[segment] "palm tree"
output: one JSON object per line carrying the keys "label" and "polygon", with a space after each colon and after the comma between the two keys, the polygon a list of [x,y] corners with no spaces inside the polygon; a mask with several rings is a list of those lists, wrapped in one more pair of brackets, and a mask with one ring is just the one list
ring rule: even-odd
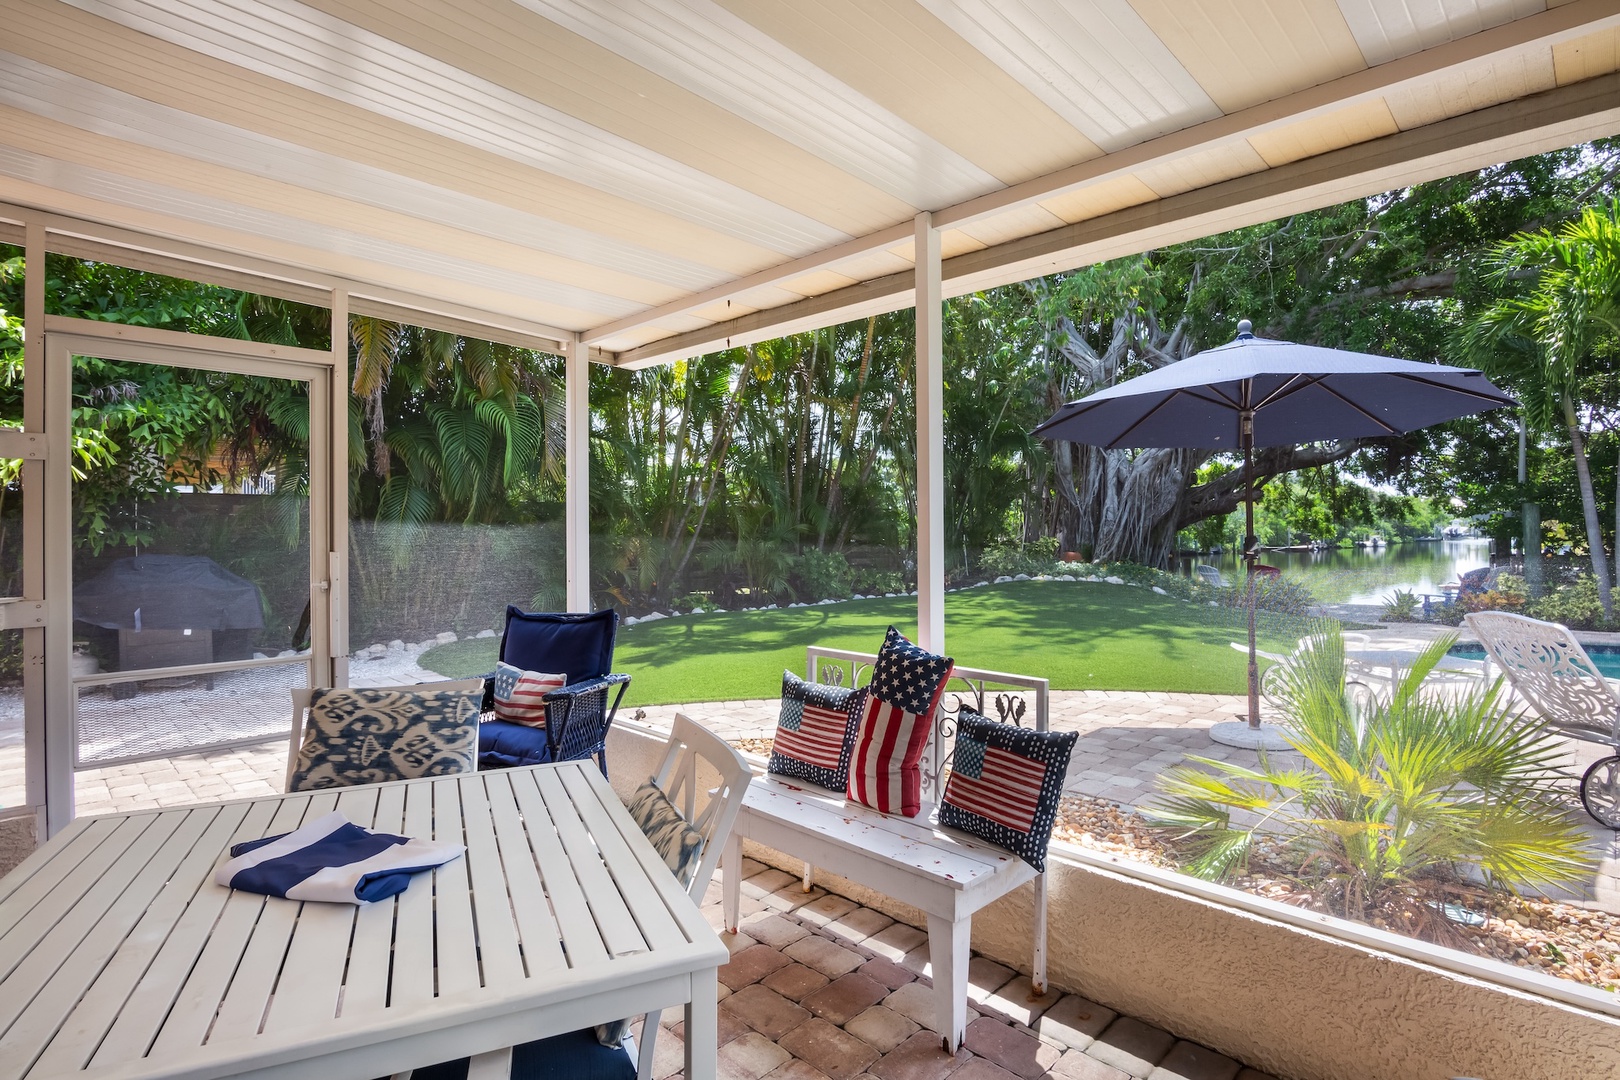
{"label": "palm tree", "polygon": [[[1489,277],[1498,285],[1508,285],[1530,274],[1534,282],[1528,293],[1496,301],[1469,322],[1462,336],[1463,350],[1474,363],[1511,381],[1519,391],[1529,422],[1547,431],[1561,423],[1569,437],[1581,495],[1593,569],[1605,618],[1614,619],[1613,598],[1586,445],[1581,394],[1583,381],[1602,370],[1596,361],[1600,344],[1620,333],[1620,199],[1605,207],[1592,206],[1556,231],[1548,229],[1518,235],[1498,246],[1490,257]],[[1620,548],[1617,544],[1616,571],[1620,575]]]}

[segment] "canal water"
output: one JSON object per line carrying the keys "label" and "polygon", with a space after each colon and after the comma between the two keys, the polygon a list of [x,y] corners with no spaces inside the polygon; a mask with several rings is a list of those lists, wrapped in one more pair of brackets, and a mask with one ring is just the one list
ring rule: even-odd
{"label": "canal water", "polygon": [[[1430,542],[1406,542],[1375,549],[1345,548],[1314,552],[1264,551],[1261,563],[1278,567],[1288,579],[1298,581],[1321,603],[1382,604],[1397,590],[1439,594],[1441,585],[1457,582],[1458,575],[1489,564],[1489,539],[1468,539]],[[1241,581],[1243,569],[1235,551],[1218,556],[1179,559],[1179,572],[1190,575],[1198,563],[1217,566],[1229,582]]]}

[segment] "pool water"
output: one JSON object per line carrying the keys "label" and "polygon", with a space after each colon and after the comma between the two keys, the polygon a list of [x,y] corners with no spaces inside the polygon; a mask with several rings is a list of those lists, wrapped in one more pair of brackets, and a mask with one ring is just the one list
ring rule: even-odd
{"label": "pool water", "polygon": [[[1588,644],[1582,646],[1605,678],[1620,680],[1620,645],[1594,645]],[[1485,658],[1485,650],[1481,645],[1473,643],[1463,643],[1454,646],[1448,651],[1448,655],[1471,660],[1481,660]]]}

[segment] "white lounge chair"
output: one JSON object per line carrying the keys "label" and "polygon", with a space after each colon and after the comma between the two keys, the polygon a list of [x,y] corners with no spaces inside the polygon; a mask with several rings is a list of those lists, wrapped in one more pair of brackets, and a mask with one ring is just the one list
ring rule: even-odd
{"label": "white lounge chair", "polygon": [[1566,737],[1609,746],[1616,752],[1593,763],[1584,773],[1579,786],[1582,803],[1593,818],[1609,828],[1620,830],[1620,698],[1567,627],[1518,615],[1493,611],[1471,613],[1464,617],[1494,663],[1499,666],[1516,692],[1538,716]]}

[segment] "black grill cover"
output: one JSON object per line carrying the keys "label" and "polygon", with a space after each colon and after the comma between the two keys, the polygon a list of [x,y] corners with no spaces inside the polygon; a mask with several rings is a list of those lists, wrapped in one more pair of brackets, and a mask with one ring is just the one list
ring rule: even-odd
{"label": "black grill cover", "polygon": [[74,619],[105,628],[126,630],[155,629],[254,630],[264,626],[259,589],[253,582],[231,573],[206,556],[146,555],[118,559],[99,575],[74,587]]}

